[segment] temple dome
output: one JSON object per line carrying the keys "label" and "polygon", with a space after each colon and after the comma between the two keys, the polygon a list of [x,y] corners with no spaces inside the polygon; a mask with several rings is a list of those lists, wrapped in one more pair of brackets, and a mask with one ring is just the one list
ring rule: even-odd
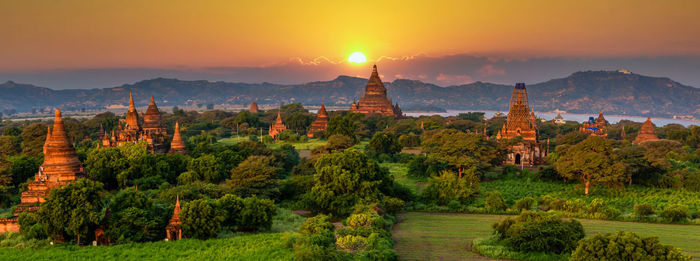
{"label": "temple dome", "polygon": [[144,121],[143,128],[162,128],[162,122],[161,115],[155,103],[154,98],[152,95],[151,98],[150,103],[147,109],[144,117]]}

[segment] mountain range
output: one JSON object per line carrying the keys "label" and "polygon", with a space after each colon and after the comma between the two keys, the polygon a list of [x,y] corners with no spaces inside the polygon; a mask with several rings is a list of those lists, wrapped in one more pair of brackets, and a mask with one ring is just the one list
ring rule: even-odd
{"label": "mountain range", "polygon": [[[0,85],[0,110],[21,112],[50,107],[60,107],[66,109],[103,109],[109,106],[128,104],[128,92],[133,92],[135,102],[140,106],[148,104],[150,96],[154,96],[159,106],[175,106],[203,104],[247,104],[253,101],[262,104],[297,103],[317,105],[323,101],[328,105],[348,105],[361,96],[367,79],[340,75],[334,80],[292,85],[265,83],[247,83],[199,81],[186,81],[174,79],[158,78],[104,89],[79,89],[57,90],[9,81]],[[646,76],[622,71],[585,71],[574,73],[566,77],[528,85],[529,105],[536,111],[564,110],[573,113],[597,113],[600,109],[609,114],[662,117],[670,117],[674,115],[690,115],[700,119],[700,89],[684,85],[667,78]],[[513,86],[481,82],[443,87],[415,80],[399,79],[385,83],[389,95],[404,108],[417,107],[435,107],[449,109],[507,111]]]}

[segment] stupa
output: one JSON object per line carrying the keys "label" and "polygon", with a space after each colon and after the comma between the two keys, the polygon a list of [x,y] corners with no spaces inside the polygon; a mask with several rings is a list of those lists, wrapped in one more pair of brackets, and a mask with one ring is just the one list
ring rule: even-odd
{"label": "stupa", "polygon": [[645,142],[651,141],[655,141],[659,140],[659,139],[655,132],[655,127],[650,118],[648,118],[642,125],[639,133],[633,142],[633,144],[641,144]]}
{"label": "stupa", "polygon": [[184,141],[182,140],[179,128],[179,123],[177,122],[176,121],[174,133],[169,152],[170,153],[188,154],[187,150],[186,150]]}
{"label": "stupa", "polygon": [[583,123],[579,128],[579,132],[591,135],[592,136],[597,136],[606,138],[608,137],[607,128],[608,124],[603,115],[602,109],[599,114],[598,118],[594,119],[593,117],[589,117],[589,120]]}
{"label": "stupa", "polygon": [[364,93],[358,102],[353,101],[350,111],[355,113],[372,114],[379,114],[389,116],[401,117],[402,113],[398,104],[392,105],[392,102],[387,97],[387,91],[382,82],[377,71],[377,66],[374,65]]}
{"label": "stupa", "polygon": [[318,132],[321,131],[325,132],[328,124],[329,118],[327,111],[326,111],[324,102],[323,101],[321,107],[319,110],[317,114],[317,116],[315,120],[312,124],[306,136],[310,138],[314,136],[314,132]]}
{"label": "stupa", "polygon": [[182,233],[181,222],[179,218],[180,213],[181,209],[180,207],[179,196],[177,196],[176,203],[174,209],[173,215],[168,224],[166,227],[166,239],[167,241],[178,240],[182,239]]}
{"label": "stupa", "polygon": [[111,137],[105,133],[102,137],[101,145],[104,147],[118,147],[125,143],[136,143],[140,141],[145,141],[149,150],[154,153],[164,153],[168,150],[165,144],[165,137],[167,133],[165,128],[162,124],[162,118],[152,95],[149,105],[143,118],[143,126],[141,125],[140,118],[135,106],[132,93],[130,91],[129,98],[129,107],[125,119],[120,119],[117,129],[112,131]]}
{"label": "stupa", "polygon": [[275,123],[271,126],[269,127],[268,134],[274,138],[277,139],[277,135],[283,131],[287,129],[282,120],[280,110],[278,110],[278,114]]}
{"label": "stupa", "polygon": [[256,102],[255,101],[251,102],[251,103],[249,107],[249,112],[254,113],[259,113],[259,108]]}

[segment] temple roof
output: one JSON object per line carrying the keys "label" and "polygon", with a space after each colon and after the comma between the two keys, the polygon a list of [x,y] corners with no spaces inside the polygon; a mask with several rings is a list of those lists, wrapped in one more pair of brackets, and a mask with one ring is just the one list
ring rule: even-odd
{"label": "temple roof", "polygon": [[642,125],[639,133],[633,142],[635,144],[640,144],[647,141],[652,141],[659,140],[659,139],[655,132],[655,127],[650,118],[647,118],[647,119]]}
{"label": "temple roof", "polygon": [[130,91],[129,98],[129,104],[128,111],[126,115],[126,122],[129,126],[128,125],[129,129],[139,129],[139,116],[134,103],[133,97],[131,92]]}
{"label": "temple roof", "polygon": [[281,116],[281,110],[278,110],[277,119],[276,117],[275,125],[283,125],[282,117]]}
{"label": "temple roof", "polygon": [[150,103],[146,111],[144,118],[144,123],[143,127],[146,128],[162,128],[162,124],[161,115],[155,103],[154,98],[152,95],[151,98]]}
{"label": "temple roof", "polygon": [[180,123],[176,122],[175,127],[173,138],[171,142],[171,146],[170,151],[172,153],[186,153],[185,144],[181,137],[180,131],[179,128],[179,124]]}
{"label": "temple roof", "polygon": [[45,171],[49,171],[50,168],[55,167],[62,172],[66,170],[66,174],[74,174],[80,172],[80,162],[70,140],[67,135],[62,118],[60,110],[57,108],[55,112],[55,117],[52,131],[47,136],[45,147],[45,153],[43,166]]}
{"label": "temple roof", "polygon": [[257,104],[254,100],[253,103],[252,101],[249,107],[249,112],[254,113],[259,113],[259,109]]}
{"label": "temple roof", "polygon": [[325,107],[325,103],[323,101],[320,109],[319,109],[317,117],[320,118],[327,118],[328,116],[328,114]]}
{"label": "temple roof", "polygon": [[386,97],[386,89],[383,84],[378,74],[377,67],[375,64],[372,69],[372,72],[370,77],[366,86],[365,94],[366,96],[379,95],[383,97]]}

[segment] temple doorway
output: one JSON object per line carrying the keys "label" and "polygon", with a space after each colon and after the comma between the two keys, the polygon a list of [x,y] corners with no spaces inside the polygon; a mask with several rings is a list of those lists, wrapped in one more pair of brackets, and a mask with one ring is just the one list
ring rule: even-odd
{"label": "temple doorway", "polygon": [[515,165],[520,165],[521,163],[521,156],[520,154],[516,154],[515,157]]}

